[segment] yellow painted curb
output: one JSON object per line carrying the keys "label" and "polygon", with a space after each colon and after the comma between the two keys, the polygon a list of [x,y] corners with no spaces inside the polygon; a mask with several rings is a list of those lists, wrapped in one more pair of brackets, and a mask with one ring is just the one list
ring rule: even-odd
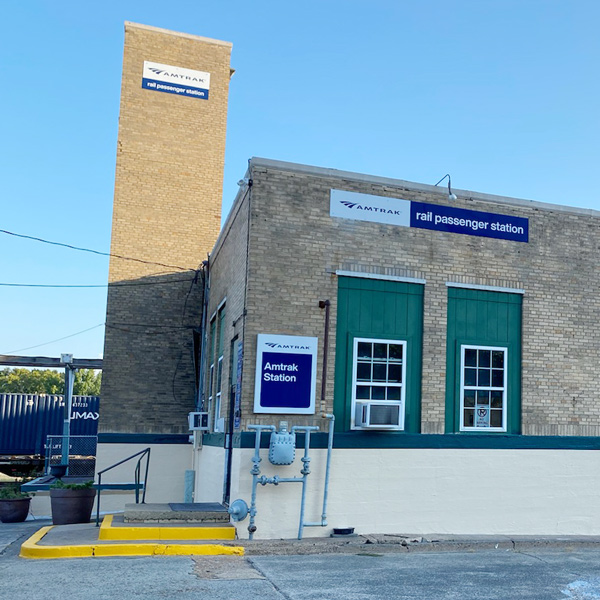
{"label": "yellow painted curb", "polygon": [[38,542],[54,527],[48,526],[42,528],[21,545],[20,557],[34,559],[76,558],[89,557],[145,556],[208,555],[236,555],[240,556],[244,554],[244,548],[236,546],[225,546],[218,544],[163,544],[159,543],[149,544],[102,544],[59,546],[50,546],[38,545]]}
{"label": "yellow painted curb", "polygon": [[167,540],[234,540],[236,532],[234,527],[230,526],[177,527],[151,526],[138,527],[122,526],[113,527],[113,515],[106,515],[103,520],[100,528],[99,535],[99,540],[133,540],[137,541],[154,540],[166,541]]}

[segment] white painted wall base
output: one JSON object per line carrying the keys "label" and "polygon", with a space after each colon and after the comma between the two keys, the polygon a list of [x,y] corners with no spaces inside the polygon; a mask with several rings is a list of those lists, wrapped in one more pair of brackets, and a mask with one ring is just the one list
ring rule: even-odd
{"label": "white painted wall base", "polygon": [[[562,450],[390,449],[333,450],[332,458],[327,527],[304,528],[304,537],[328,536],[334,527],[354,527],[358,534],[378,533],[492,535],[600,535],[600,453],[592,451]],[[258,486],[257,495],[256,539],[295,538],[298,534],[301,493],[301,483],[286,483],[278,485]],[[205,499],[218,500],[222,484],[223,449],[205,448],[200,451],[202,458],[198,463],[197,482],[199,489],[212,490]],[[318,521],[321,515],[326,455],[326,450],[311,450],[311,471],[307,486],[306,521]],[[234,450],[234,462],[231,499],[242,498],[250,504],[252,479],[250,473],[253,449]],[[300,452],[294,464],[288,467],[275,467],[268,462],[267,451],[262,449],[261,475],[300,476]],[[248,538],[247,520],[237,525],[239,538]]]}
{"label": "white painted wall base", "polygon": [[[111,465],[148,447],[151,448],[146,502],[153,503],[184,502],[185,471],[192,468],[192,446],[187,444],[98,444],[97,452],[96,473]],[[123,510],[126,503],[135,502],[134,492],[103,492],[101,498],[101,511]],[[136,458],[110,471],[103,475],[103,482],[110,483],[133,482]],[[145,464],[145,458],[142,467],[142,477]]]}
{"label": "white painted wall base", "polygon": [[[101,470],[148,447],[151,449],[146,502],[153,503],[184,502],[185,471],[192,468],[192,446],[181,444],[172,445],[162,444],[145,445],[141,444],[98,444],[97,450],[96,473]],[[134,491],[104,491],[101,495],[101,512],[123,512],[125,504],[135,502]],[[114,469],[103,476],[103,482],[111,483],[134,482],[134,471],[137,458]],[[32,500],[30,513],[33,518],[49,518],[51,514],[49,492],[36,492]],[[94,504],[94,516],[97,504]]]}

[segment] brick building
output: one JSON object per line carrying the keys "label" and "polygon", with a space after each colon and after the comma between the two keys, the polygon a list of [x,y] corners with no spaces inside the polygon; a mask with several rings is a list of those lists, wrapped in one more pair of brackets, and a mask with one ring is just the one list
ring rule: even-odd
{"label": "brick building", "polygon": [[231,43],[126,22],[114,200],[104,361],[103,405],[99,430],[108,433],[181,433],[187,431],[184,418],[195,405],[196,383],[194,372],[194,331],[198,332],[203,288],[200,266],[214,245],[220,226]]}
{"label": "brick building", "polygon": [[[112,253],[147,262],[111,259],[105,362],[98,457],[98,469],[149,445],[153,448],[149,502],[255,500],[250,530],[241,522],[239,536],[280,537],[329,535],[332,528],[355,527],[358,533],[551,534],[600,535],[599,483],[588,475],[598,469],[600,350],[597,252],[600,245],[600,212],[489,195],[398,180],[256,158],[252,158],[224,227],[218,233],[231,44],[127,23],[113,227]],[[256,457],[256,426],[281,428],[281,440],[292,440],[279,422],[297,428],[295,458],[277,446],[268,462],[269,430],[261,435],[262,450]],[[208,432],[195,432],[190,443],[186,414],[194,409],[208,415]],[[309,428],[313,426],[307,455],[301,456]]]}
{"label": "brick building", "polygon": [[[313,425],[314,465],[307,507],[318,515],[325,476],[327,413],[336,416],[329,489],[329,527],[352,525],[362,532],[551,534],[599,532],[599,514],[590,501],[599,486],[586,476],[587,469],[598,467],[596,455],[600,411],[597,399],[600,301],[593,292],[600,282],[595,258],[600,238],[600,212],[455,190],[456,198],[442,187],[254,158],[210,258],[210,293],[207,304],[204,408],[211,412],[211,427],[232,435],[205,435],[203,448],[196,448],[197,498],[214,499],[222,494],[223,472],[213,464],[225,464],[226,492],[250,500],[252,488],[253,424]],[[269,486],[258,489],[257,536],[294,536],[300,506],[300,491]],[[296,350],[271,355],[267,339],[298,349],[316,338],[316,378],[303,368]],[[330,304],[327,382],[322,393],[326,302]],[[262,472],[288,477],[302,466],[296,457],[296,467],[261,465]],[[304,405],[294,395],[301,382],[310,382]],[[328,535],[330,528],[311,530],[311,535]]]}

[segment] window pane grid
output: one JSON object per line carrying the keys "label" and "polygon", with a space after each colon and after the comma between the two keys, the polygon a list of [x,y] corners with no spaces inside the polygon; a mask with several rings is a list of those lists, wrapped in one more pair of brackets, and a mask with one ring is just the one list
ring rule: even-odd
{"label": "window pane grid", "polygon": [[403,400],[405,342],[401,342],[375,339],[355,338],[353,396],[353,403],[364,403],[373,402],[380,405],[400,406]]}
{"label": "window pane grid", "polygon": [[505,411],[506,349],[483,347],[463,347],[461,371],[461,429],[505,430]]}

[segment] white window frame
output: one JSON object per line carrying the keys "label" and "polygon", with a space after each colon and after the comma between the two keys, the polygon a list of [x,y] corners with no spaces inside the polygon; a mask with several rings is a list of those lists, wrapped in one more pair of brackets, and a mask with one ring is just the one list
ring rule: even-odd
{"label": "white window frame", "polygon": [[208,349],[210,353],[209,362],[209,374],[208,381],[207,406],[203,409],[208,412],[212,411],[214,395],[214,383],[215,365],[216,337],[216,313],[210,319],[208,331],[209,331],[208,345]]}
{"label": "white window frame", "polygon": [[[351,417],[351,430],[366,430],[367,428],[356,425],[356,403],[362,404],[369,401],[371,404],[400,406],[400,414],[399,425],[395,426],[381,426],[380,429],[393,430],[404,430],[405,416],[406,363],[407,361],[407,344],[406,340],[400,340],[384,338],[377,338],[355,337],[353,341],[352,368],[352,394]],[[377,387],[399,387],[401,392],[400,395],[400,400],[365,400],[356,398],[356,392],[357,386],[364,382],[357,381],[358,353],[358,346],[359,342],[393,344],[402,345],[402,382],[398,384],[386,382],[370,382],[366,385]]]}
{"label": "white window frame", "polygon": [[221,431],[221,410],[222,388],[222,379],[223,359],[223,355],[220,355],[218,359],[217,366],[217,372],[216,383],[217,387],[215,396],[214,413],[214,431]]}
{"label": "white window frame", "polygon": [[[486,346],[471,344],[461,344],[460,349],[460,432],[507,432],[507,385],[508,363],[508,348],[500,346]],[[464,396],[465,390],[498,391],[502,391],[502,427],[488,427],[466,426],[464,422]],[[470,350],[503,351],[504,355],[503,382],[503,387],[491,386],[491,376],[489,386],[466,386],[464,381],[465,377],[465,354],[466,350]],[[491,415],[491,400],[490,402],[490,417]],[[472,407],[465,407],[470,409]]]}

